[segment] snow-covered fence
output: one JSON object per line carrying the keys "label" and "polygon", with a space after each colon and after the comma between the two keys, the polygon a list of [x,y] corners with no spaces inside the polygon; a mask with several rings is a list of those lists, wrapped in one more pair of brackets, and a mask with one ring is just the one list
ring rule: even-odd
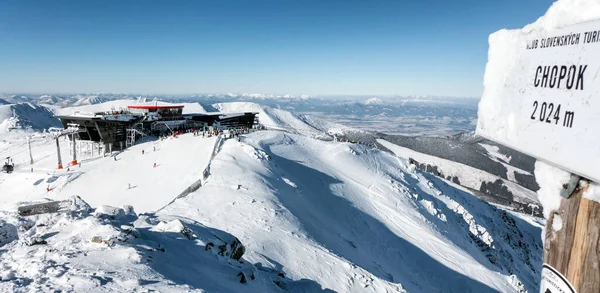
{"label": "snow-covered fence", "polygon": [[210,165],[213,159],[218,152],[221,144],[223,140],[221,136],[217,136],[217,140],[215,142],[211,155],[208,165],[205,168],[202,174],[203,174],[201,178],[195,181],[178,195],[174,199],[168,203],[165,207],[172,203],[177,199],[185,197],[191,193],[197,191],[203,185],[202,182],[205,182],[210,175]]}
{"label": "snow-covered fence", "polygon": [[207,180],[210,175],[210,167],[211,163],[214,158],[218,153],[220,148],[223,141],[223,139],[221,136],[217,136],[217,139],[213,148],[209,162],[203,172],[203,176],[202,180],[205,181]]}
{"label": "snow-covered fence", "polygon": [[63,201],[53,201],[42,203],[23,206],[18,207],[18,214],[21,216],[28,216],[49,213],[54,213],[67,209],[71,204],[71,200],[65,200]]}
{"label": "snow-covered fence", "polygon": [[193,183],[176,197],[177,198],[175,199],[184,197],[191,193],[196,191],[197,190],[201,187],[202,187],[202,178],[200,178]]}

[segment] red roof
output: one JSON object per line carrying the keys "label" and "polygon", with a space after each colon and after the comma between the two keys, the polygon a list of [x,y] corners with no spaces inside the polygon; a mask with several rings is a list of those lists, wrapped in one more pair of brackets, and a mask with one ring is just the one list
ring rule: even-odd
{"label": "red roof", "polygon": [[184,106],[183,105],[165,106],[146,105],[131,105],[133,106],[128,106],[128,108],[133,109],[167,109],[180,108],[184,108]]}

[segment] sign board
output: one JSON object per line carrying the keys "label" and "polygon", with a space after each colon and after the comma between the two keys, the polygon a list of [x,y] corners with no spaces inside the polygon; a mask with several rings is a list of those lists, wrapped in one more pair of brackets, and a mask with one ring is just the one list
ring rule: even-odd
{"label": "sign board", "polygon": [[547,264],[543,264],[542,275],[540,290],[540,293],[577,293],[567,279],[555,269]]}
{"label": "sign board", "polygon": [[479,107],[477,134],[594,181],[600,182],[600,103],[600,19],[552,30],[501,31],[490,36],[490,46],[484,82],[485,89]]}

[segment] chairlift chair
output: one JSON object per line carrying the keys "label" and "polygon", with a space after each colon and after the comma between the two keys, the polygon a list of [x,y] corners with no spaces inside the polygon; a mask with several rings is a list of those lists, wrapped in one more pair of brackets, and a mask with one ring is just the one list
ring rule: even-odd
{"label": "chairlift chair", "polygon": [[3,166],[2,169],[3,172],[8,173],[12,173],[14,170],[14,162],[12,162],[12,158],[10,157],[6,157],[6,161]]}

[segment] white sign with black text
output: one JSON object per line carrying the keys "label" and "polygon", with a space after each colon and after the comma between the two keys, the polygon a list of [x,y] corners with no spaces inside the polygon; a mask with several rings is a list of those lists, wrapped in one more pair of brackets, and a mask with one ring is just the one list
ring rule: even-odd
{"label": "white sign with black text", "polygon": [[484,84],[485,88],[479,108],[477,134],[594,181],[600,182],[600,20],[565,27],[551,31],[511,32],[500,32],[490,37],[490,47]]}
{"label": "white sign with black text", "polygon": [[555,269],[548,264],[544,264],[542,271],[542,277],[540,289],[540,293],[577,293],[567,279]]}

